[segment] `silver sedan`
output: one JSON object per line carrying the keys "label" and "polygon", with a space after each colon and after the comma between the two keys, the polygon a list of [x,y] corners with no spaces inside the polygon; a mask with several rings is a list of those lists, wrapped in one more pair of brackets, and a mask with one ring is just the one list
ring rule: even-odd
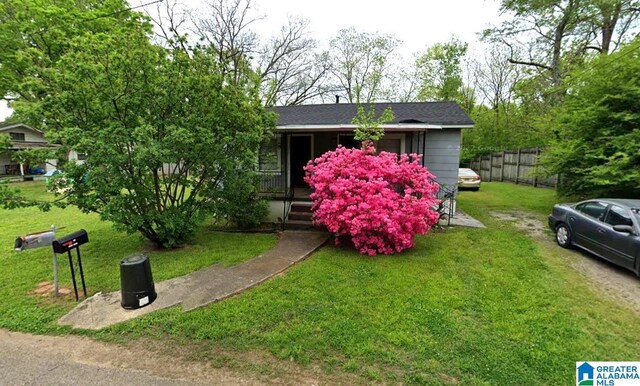
{"label": "silver sedan", "polygon": [[477,173],[471,169],[467,168],[459,168],[458,179],[458,187],[478,191],[480,188],[481,181],[481,177]]}

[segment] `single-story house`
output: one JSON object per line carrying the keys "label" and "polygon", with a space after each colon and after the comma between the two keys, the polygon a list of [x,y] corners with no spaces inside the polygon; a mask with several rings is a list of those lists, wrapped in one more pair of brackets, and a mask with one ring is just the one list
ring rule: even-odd
{"label": "single-story house", "polygon": [[[42,175],[53,170],[57,169],[58,159],[48,159],[44,163],[36,165],[20,164],[13,156],[15,152],[28,149],[58,149],[60,145],[49,143],[42,131],[21,123],[13,124],[0,124],[0,134],[5,134],[9,135],[11,142],[11,146],[8,151],[0,154],[0,176],[12,178],[21,178]],[[74,160],[79,163],[84,162],[84,154],[72,150],[66,155],[68,160]]]}
{"label": "single-story house", "polygon": [[[261,147],[259,167],[262,194],[270,198],[270,220],[289,219],[289,213],[298,211],[297,206],[309,201],[309,188],[303,179],[304,175],[303,167],[311,160],[341,145],[347,147],[359,146],[354,137],[355,126],[352,121],[357,111],[357,104],[330,104],[273,107],[273,111],[278,114],[275,136]],[[394,120],[381,126],[385,132],[384,137],[375,144],[378,151],[387,151],[399,153],[417,153],[423,155],[422,162],[436,177],[438,183],[456,193],[461,144],[461,129],[473,127],[473,122],[463,109],[455,102],[416,102],[412,103],[377,103],[365,106],[368,110],[372,105],[379,117],[388,106],[393,112]]]}
{"label": "single-story house", "polygon": [[0,154],[0,176],[17,177],[21,177],[44,174],[49,171],[56,169],[57,159],[48,160],[42,164],[34,165],[22,164],[14,160],[13,154],[21,150],[32,149],[54,149],[60,146],[51,144],[45,139],[44,135],[41,131],[24,124],[18,123],[16,124],[8,124],[0,126],[0,134],[5,134],[9,135],[11,142],[11,146],[8,151]]}

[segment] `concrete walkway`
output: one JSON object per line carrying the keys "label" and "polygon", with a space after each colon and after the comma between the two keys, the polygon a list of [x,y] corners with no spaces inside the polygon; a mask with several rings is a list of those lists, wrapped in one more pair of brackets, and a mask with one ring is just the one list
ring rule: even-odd
{"label": "concrete walkway", "polygon": [[455,214],[451,219],[450,224],[452,226],[459,226],[468,227],[481,228],[485,228],[485,225],[476,219],[470,216],[458,208]]}
{"label": "concrete walkway", "polygon": [[181,304],[184,311],[195,309],[237,294],[262,282],[285,270],[308,256],[323,245],[329,239],[329,233],[285,231],[274,248],[250,260],[228,268],[216,265],[186,275],[155,284],[158,297],[153,304],[134,310],[124,310],[120,304],[121,296],[119,291],[104,294],[99,293],[81,303],[69,313],[58,320],[59,324],[86,329],[99,329],[165,308]]}

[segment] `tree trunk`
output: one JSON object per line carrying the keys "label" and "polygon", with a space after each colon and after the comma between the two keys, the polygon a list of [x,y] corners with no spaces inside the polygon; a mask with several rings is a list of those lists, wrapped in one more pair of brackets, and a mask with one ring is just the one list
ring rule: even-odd
{"label": "tree trunk", "polygon": [[610,47],[613,35],[617,23],[620,16],[621,10],[622,5],[620,0],[618,0],[612,9],[605,5],[600,6],[600,11],[602,16],[601,35],[602,39],[601,46],[601,55],[606,55],[610,52]]}

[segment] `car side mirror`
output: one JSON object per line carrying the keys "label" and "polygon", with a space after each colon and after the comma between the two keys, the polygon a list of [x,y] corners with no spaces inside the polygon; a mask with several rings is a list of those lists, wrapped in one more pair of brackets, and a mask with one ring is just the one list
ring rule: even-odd
{"label": "car side mirror", "polygon": [[624,233],[635,234],[635,233],[632,226],[626,225],[615,225],[614,227],[613,225],[613,230],[619,232]]}

